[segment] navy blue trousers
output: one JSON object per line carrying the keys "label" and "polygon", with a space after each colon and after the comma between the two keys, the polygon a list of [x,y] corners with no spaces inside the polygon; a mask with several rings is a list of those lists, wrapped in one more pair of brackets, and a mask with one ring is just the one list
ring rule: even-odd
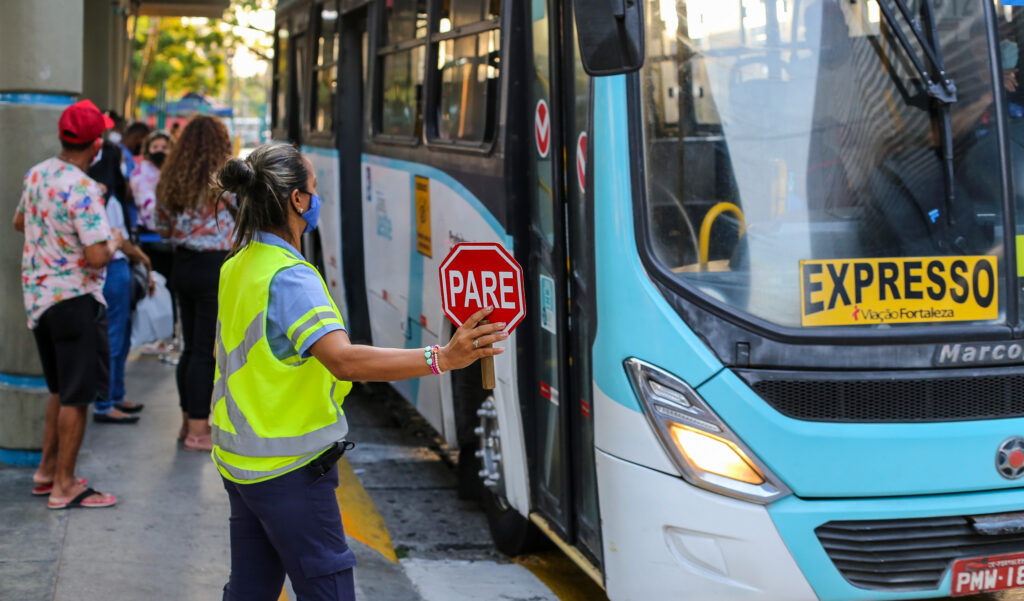
{"label": "navy blue trousers", "polygon": [[224,601],[277,601],[287,573],[299,601],[355,601],[353,570],[357,560],[346,542],[335,491],[338,485],[337,466],[325,475],[319,476],[305,467],[261,483],[240,485],[224,479],[230,502],[231,574],[223,594]]}

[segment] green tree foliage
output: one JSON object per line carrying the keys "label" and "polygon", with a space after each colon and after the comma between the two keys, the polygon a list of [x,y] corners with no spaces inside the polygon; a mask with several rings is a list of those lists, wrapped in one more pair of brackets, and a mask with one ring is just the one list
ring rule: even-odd
{"label": "green tree foliage", "polygon": [[135,82],[131,104],[134,109],[142,104],[155,102],[164,87],[168,101],[176,99],[189,92],[196,92],[218,98],[225,92],[228,81],[229,58],[233,51],[243,47],[268,60],[272,52],[272,33],[252,26],[251,17],[258,11],[272,9],[274,4],[269,0],[234,0],[220,21],[201,18],[160,18],[141,16],[133,26],[135,33],[132,58],[132,81]]}
{"label": "green tree foliage", "polygon": [[227,79],[226,51],[231,41],[222,30],[198,19],[165,18],[157,19],[143,16],[139,18],[133,53],[133,79],[136,83],[136,104],[155,102],[161,87],[165,84],[168,97],[175,98],[191,91],[218,96]]}

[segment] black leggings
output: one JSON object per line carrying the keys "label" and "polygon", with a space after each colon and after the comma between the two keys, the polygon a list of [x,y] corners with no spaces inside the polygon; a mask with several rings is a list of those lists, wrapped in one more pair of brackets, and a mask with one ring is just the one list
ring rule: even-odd
{"label": "black leggings", "polygon": [[174,250],[172,278],[179,305],[183,338],[183,348],[176,374],[181,407],[191,419],[207,419],[210,413],[215,369],[214,349],[217,314],[217,299],[220,268],[227,256],[227,252],[215,251],[197,252],[179,248]]}
{"label": "black leggings", "polygon": [[152,267],[154,271],[163,275],[166,280],[168,289],[171,295],[172,303],[172,311],[174,322],[177,323],[177,305],[174,287],[172,282],[173,254],[172,248],[170,243],[161,241],[162,242],[144,242],[140,244],[141,248],[151,260]]}

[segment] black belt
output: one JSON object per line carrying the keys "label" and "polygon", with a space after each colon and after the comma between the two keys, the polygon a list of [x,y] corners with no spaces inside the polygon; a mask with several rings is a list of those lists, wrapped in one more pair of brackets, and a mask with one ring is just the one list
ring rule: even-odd
{"label": "black belt", "polygon": [[322,476],[328,473],[345,453],[355,447],[355,443],[348,441],[340,441],[334,443],[318,457],[307,465],[317,476]]}

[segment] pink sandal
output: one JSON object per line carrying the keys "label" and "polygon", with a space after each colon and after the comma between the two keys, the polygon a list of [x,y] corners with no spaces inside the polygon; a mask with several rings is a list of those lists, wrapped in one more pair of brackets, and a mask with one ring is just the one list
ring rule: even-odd
{"label": "pink sandal", "polygon": [[[31,494],[35,496],[40,496],[49,495],[52,491],[55,483],[51,482],[44,484],[38,484],[31,490]],[[86,478],[79,478],[77,481],[78,484],[84,486],[88,483]]]}
{"label": "pink sandal", "polygon": [[87,489],[72,499],[63,502],[51,498],[48,502],[48,509],[57,510],[67,509],[75,507],[90,508],[103,508],[112,506],[117,503],[117,498],[111,495],[101,493],[91,488]]}

